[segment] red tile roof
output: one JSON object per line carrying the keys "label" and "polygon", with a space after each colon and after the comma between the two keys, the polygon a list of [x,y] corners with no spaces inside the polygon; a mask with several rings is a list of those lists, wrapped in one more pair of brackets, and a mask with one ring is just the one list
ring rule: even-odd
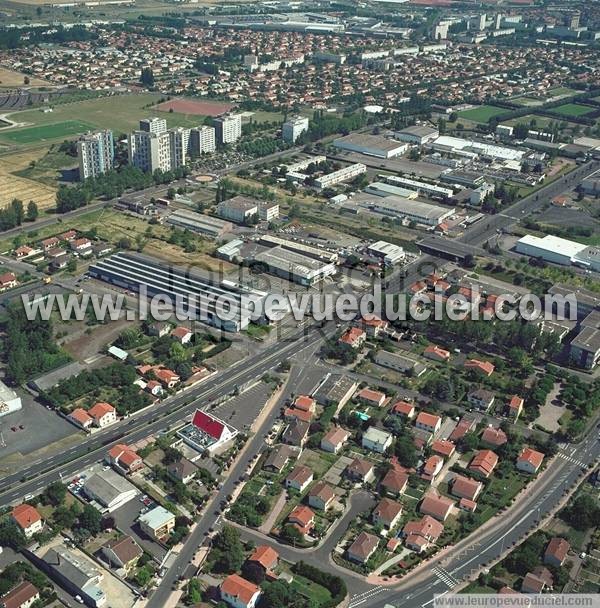
{"label": "red tile roof", "polygon": [[259,545],[248,559],[249,561],[258,563],[266,570],[272,570],[277,565],[279,556],[278,552],[268,545]]}
{"label": "red tile roof", "polygon": [[473,500],[477,497],[482,488],[482,483],[461,475],[457,475],[452,482],[451,493],[458,497]]}
{"label": "red tile roof", "polygon": [[561,563],[564,561],[570,548],[570,544],[563,538],[559,537],[554,537],[549,542],[544,555],[545,561],[549,556]]}
{"label": "red tile roof", "polygon": [[42,518],[38,511],[32,506],[28,504],[22,504],[13,508],[12,513],[12,517],[21,528],[26,529],[37,522],[42,520]]}
{"label": "red tile roof", "polygon": [[492,450],[479,450],[473,457],[468,467],[469,470],[479,473],[487,478],[492,473],[498,462],[498,457]]}
{"label": "red tile roof", "polygon": [[88,410],[88,415],[89,415],[96,420],[100,419],[105,415],[112,412],[115,412],[115,408],[111,404],[104,402],[98,402]]}
{"label": "red tile roof", "polygon": [[415,407],[413,404],[403,401],[397,401],[392,407],[392,413],[399,415],[406,416],[410,416],[414,413]]}
{"label": "red tile roof", "polygon": [[16,586],[0,599],[0,605],[4,608],[21,608],[22,605],[30,601],[38,595],[39,595],[39,590],[34,585],[27,581],[24,581]]}
{"label": "red tile roof", "polygon": [[508,442],[508,438],[505,432],[499,428],[487,427],[482,434],[482,441],[493,446],[498,447]]}
{"label": "red tile roof", "polygon": [[437,440],[432,443],[431,447],[432,451],[445,457],[450,457],[454,453],[455,449],[455,445],[453,442],[446,440]]}
{"label": "red tile roof", "polygon": [[306,529],[311,523],[314,519],[315,514],[310,508],[304,505],[298,505],[290,514],[288,517],[289,521],[293,522],[298,523],[301,527]]}
{"label": "red tile roof", "polygon": [[236,598],[246,605],[250,603],[255,594],[259,591],[259,587],[253,583],[236,574],[230,574],[220,585],[221,592]]}
{"label": "red tile roof", "polygon": [[449,513],[454,503],[452,500],[435,494],[434,492],[431,492],[425,496],[420,506],[420,511],[425,514],[429,515],[441,521],[445,519]]}
{"label": "red tile roof", "polygon": [[294,401],[294,408],[307,412],[311,412],[314,408],[316,403],[314,399],[309,396],[303,395],[299,395]]}
{"label": "red tile roof", "polygon": [[530,463],[533,467],[537,469],[542,463],[544,458],[544,454],[529,447],[525,447],[518,458],[518,462],[526,462]]}
{"label": "red tile roof", "polygon": [[403,492],[408,482],[409,475],[406,473],[399,472],[393,469],[390,469],[383,478],[381,482],[382,487],[393,493],[399,493]]}
{"label": "red tile roof", "polygon": [[427,413],[428,412],[420,412],[416,419],[416,424],[425,425],[434,428],[442,420],[439,416]]}
{"label": "red tile roof", "polygon": [[81,408],[75,408],[69,415],[72,419],[79,423],[83,426],[91,423],[93,419],[89,416],[87,412]]}
{"label": "red tile roof", "polygon": [[475,359],[465,360],[464,367],[468,369],[475,369],[489,376],[494,372],[495,366],[491,363],[486,361],[482,361]]}

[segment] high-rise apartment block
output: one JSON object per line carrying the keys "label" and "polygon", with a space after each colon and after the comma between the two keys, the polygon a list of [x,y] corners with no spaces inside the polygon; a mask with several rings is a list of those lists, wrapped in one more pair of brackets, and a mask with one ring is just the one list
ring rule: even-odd
{"label": "high-rise apartment block", "polygon": [[206,125],[191,129],[190,138],[190,152],[195,155],[199,155],[203,153],[207,153],[214,152],[216,148],[216,141],[215,128]]}
{"label": "high-rise apartment block", "polygon": [[91,177],[96,177],[112,169],[114,165],[114,144],[112,131],[108,130],[104,130],[84,135],[78,140],[77,145],[80,179],[84,180]]}
{"label": "high-rise apartment block", "polygon": [[150,133],[162,133],[167,131],[167,124],[166,119],[155,117],[144,119],[140,120],[139,125],[139,130]]}
{"label": "high-rise apartment block", "polygon": [[221,143],[226,144],[233,143],[241,137],[242,129],[242,122],[240,114],[229,114],[214,119],[213,123],[215,128],[217,140]]}
{"label": "high-rise apartment block", "polygon": [[162,133],[142,131],[136,131],[128,136],[129,152],[129,160],[130,164],[144,171],[153,172],[158,169],[165,171],[170,171],[173,167],[171,152],[171,138],[169,132],[162,132]]}
{"label": "high-rise apartment block", "polygon": [[283,123],[282,130],[282,136],[283,140],[289,143],[294,143],[303,132],[308,131],[309,125],[309,118],[299,116],[290,119]]}

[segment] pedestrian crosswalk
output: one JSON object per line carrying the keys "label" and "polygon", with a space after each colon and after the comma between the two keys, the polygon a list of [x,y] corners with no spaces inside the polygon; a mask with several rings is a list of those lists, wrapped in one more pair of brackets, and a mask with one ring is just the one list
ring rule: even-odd
{"label": "pedestrian crosswalk", "polygon": [[439,580],[440,580],[450,588],[452,588],[458,585],[460,581],[456,579],[446,570],[442,566],[437,566],[433,568],[433,572]]}
{"label": "pedestrian crosswalk", "polygon": [[583,468],[587,468],[587,467],[589,463],[583,462],[582,460],[578,459],[573,456],[566,454],[563,452],[559,452],[558,451],[557,456],[562,459],[573,464],[575,464]]}
{"label": "pedestrian crosswalk", "polygon": [[359,606],[364,604],[369,601],[375,596],[382,592],[385,588],[383,586],[379,586],[373,588],[368,591],[352,596],[350,600],[348,608],[355,608]]}

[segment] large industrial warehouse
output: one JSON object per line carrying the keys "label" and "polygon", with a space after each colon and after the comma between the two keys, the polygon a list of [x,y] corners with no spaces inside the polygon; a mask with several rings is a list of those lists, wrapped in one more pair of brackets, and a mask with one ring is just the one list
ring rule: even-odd
{"label": "large industrial warehouse", "polygon": [[380,158],[391,158],[399,155],[405,152],[408,148],[408,144],[397,141],[388,139],[381,136],[354,133],[334,140],[333,144],[336,148]]}
{"label": "large industrial warehouse", "polygon": [[443,207],[395,196],[383,197],[369,203],[369,208],[374,211],[401,220],[406,219],[406,220],[434,227],[440,224],[455,213],[455,209],[451,208]]}
{"label": "large industrial warehouse", "polygon": [[600,271],[600,249],[590,246],[554,236],[548,235],[542,238],[531,235],[526,235],[518,240],[515,246],[515,250],[519,253],[532,257],[539,258],[551,263],[563,265],[575,265],[595,271]]}
{"label": "large industrial warehouse", "polygon": [[[145,287],[149,298],[163,295],[169,297],[186,311],[188,310],[196,319],[224,330],[235,332],[243,330],[249,325],[255,304],[262,305],[268,294],[233,282],[222,280],[218,281],[204,276],[194,270],[185,270],[175,266],[171,266],[159,260],[140,254],[119,253],[98,261],[89,268],[89,274],[93,277],[110,283],[122,288],[138,292]],[[221,307],[226,310],[225,314],[221,311]]]}
{"label": "large industrial warehouse", "polygon": [[336,265],[333,263],[326,263],[295,251],[291,251],[280,246],[276,246],[259,253],[254,256],[254,261],[259,262],[266,265],[270,273],[294,282],[304,286],[310,286],[320,281],[324,278],[332,275],[336,273]]}
{"label": "large industrial warehouse", "polygon": [[225,234],[233,230],[233,223],[224,220],[184,209],[177,210],[166,219],[167,223],[178,227],[209,236],[213,238],[220,238]]}

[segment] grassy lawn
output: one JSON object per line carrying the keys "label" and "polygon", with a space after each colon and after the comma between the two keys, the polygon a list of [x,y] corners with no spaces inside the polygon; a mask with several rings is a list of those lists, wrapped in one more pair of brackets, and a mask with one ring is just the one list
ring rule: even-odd
{"label": "grassy lawn", "polygon": [[257,340],[261,340],[269,334],[271,330],[270,326],[259,325],[254,323],[250,323],[246,330],[247,335],[250,337]]}
{"label": "grassy lawn", "polygon": [[304,577],[294,574],[294,579],[291,585],[293,589],[303,596],[320,606],[329,601],[332,596],[328,589],[311,581]]}
{"label": "grassy lawn", "polygon": [[573,103],[568,103],[551,109],[554,112],[566,116],[576,116],[574,117],[583,116],[593,113],[595,109],[589,106],[582,105]]}
{"label": "grassy lawn", "polygon": [[3,135],[4,138],[14,143],[21,144],[39,143],[44,141],[64,138],[84,132],[93,128],[93,124],[78,120],[68,120],[70,121],[58,122],[32,127],[7,131]]}
{"label": "grassy lawn", "polygon": [[[157,111],[152,106],[162,97],[155,93],[145,93],[97,98],[55,106],[52,113],[44,113],[37,109],[27,110],[11,114],[12,120],[34,126],[55,125],[52,130],[23,128],[4,130],[0,135],[0,141],[24,144],[52,139],[59,140],[92,129],[110,128],[116,133],[130,131],[138,127],[139,120],[153,115],[167,119],[168,127],[182,126],[187,127],[197,126],[203,123],[203,117],[184,114]],[[68,129],[64,123],[70,123]]]}
{"label": "grassy lawn", "polygon": [[480,123],[486,123],[493,117],[507,112],[507,110],[496,106],[486,105],[482,105],[477,107],[459,112],[458,117]]}

